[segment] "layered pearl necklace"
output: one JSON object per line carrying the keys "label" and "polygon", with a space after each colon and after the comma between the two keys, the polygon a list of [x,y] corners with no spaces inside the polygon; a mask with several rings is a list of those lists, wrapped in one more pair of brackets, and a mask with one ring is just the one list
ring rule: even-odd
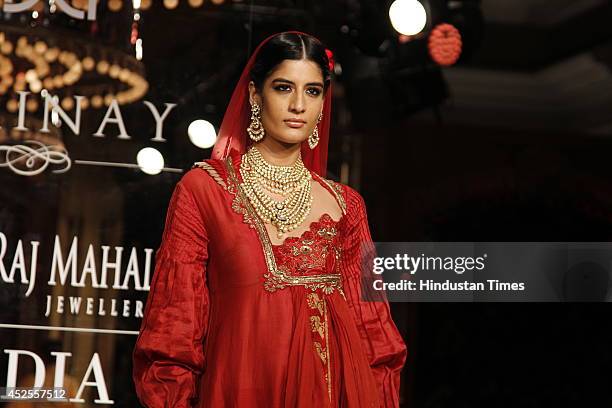
{"label": "layered pearl necklace", "polygon": [[[252,146],[242,157],[240,172],[243,181],[240,185],[260,218],[266,223],[270,223],[276,227],[279,240],[285,233],[297,228],[309,213],[313,202],[310,172],[303,163],[300,155],[294,164],[290,166],[281,166],[273,165],[267,162],[256,147]],[[278,200],[270,196],[269,192],[281,195],[282,199]]]}

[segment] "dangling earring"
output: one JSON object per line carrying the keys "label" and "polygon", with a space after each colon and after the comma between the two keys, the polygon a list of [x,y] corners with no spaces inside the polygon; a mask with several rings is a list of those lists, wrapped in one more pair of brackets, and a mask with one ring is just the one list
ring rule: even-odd
{"label": "dangling earring", "polygon": [[251,104],[251,120],[250,124],[247,129],[250,139],[256,142],[260,141],[264,136],[264,129],[261,122],[260,109],[259,105],[256,103]]}
{"label": "dangling earring", "polygon": [[322,112],[321,112],[318,118],[317,124],[315,126],[312,133],[309,135],[308,140],[308,144],[310,148],[310,149],[314,149],[317,145],[319,141],[319,139],[318,126],[322,119]]}

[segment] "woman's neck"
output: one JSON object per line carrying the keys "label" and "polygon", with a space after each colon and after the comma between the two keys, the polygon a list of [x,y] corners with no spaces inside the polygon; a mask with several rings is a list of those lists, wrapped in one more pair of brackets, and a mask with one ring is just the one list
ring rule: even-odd
{"label": "woman's neck", "polygon": [[280,166],[290,166],[296,163],[300,155],[301,144],[285,144],[277,142],[277,141],[265,139],[254,145],[259,151],[264,159],[270,164]]}

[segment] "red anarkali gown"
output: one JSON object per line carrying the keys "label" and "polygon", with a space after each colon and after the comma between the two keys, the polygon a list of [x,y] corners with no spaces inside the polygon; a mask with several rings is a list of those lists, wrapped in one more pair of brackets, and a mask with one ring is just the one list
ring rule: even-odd
{"label": "red anarkali gown", "polygon": [[364,245],[371,241],[363,199],[355,190],[345,185],[324,179],[312,171],[313,177],[333,194],[344,212],[337,222],[325,213],[299,237],[289,237],[280,245],[273,245],[263,225],[240,188],[240,154],[234,154],[225,160],[209,160],[198,163],[177,183],[169,205],[162,242],[156,253],[156,266],[140,332],[133,354],[133,378],[139,399],[146,407],[242,407],[282,408],[345,407],[398,407],[400,372],[406,358],[406,347],[392,319],[386,299],[377,303],[360,299],[360,264]]}

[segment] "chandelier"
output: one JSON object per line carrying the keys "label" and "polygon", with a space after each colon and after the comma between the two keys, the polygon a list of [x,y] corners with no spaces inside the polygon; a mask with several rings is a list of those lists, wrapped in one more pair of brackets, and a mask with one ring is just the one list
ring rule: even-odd
{"label": "chandelier", "polygon": [[[145,11],[150,10],[153,4],[152,0],[108,0],[102,4],[111,12],[120,12],[127,8],[131,8]],[[193,8],[198,8],[204,5],[205,0],[164,0],[159,3],[168,10],[176,9],[180,3],[184,3]],[[89,0],[63,0],[71,7],[78,10],[87,11],[89,7]],[[40,12],[43,10],[45,2],[49,3],[52,8],[52,12],[56,12],[57,6],[55,0],[46,1],[40,0],[29,7],[30,10]],[[209,0],[214,5],[220,5],[226,2],[226,0]],[[242,3],[244,0],[233,0],[234,3]],[[97,7],[100,7],[100,1],[96,0]],[[0,0],[0,7],[6,1]],[[12,3],[20,3],[17,0]]]}
{"label": "chandelier", "polygon": [[[85,97],[81,105],[81,109],[98,108],[110,105],[114,98],[120,105],[132,103],[143,97],[148,89],[148,84],[144,76],[144,65],[134,57],[122,51],[74,37],[67,38],[53,31],[0,25],[0,106],[4,106],[8,112],[16,112],[18,108],[18,91],[27,91],[37,95],[44,89],[50,93],[59,96],[61,106],[67,110],[71,110],[75,104],[72,95],[81,95]],[[31,112],[37,111],[40,107],[36,99],[30,97],[26,109]]]}

